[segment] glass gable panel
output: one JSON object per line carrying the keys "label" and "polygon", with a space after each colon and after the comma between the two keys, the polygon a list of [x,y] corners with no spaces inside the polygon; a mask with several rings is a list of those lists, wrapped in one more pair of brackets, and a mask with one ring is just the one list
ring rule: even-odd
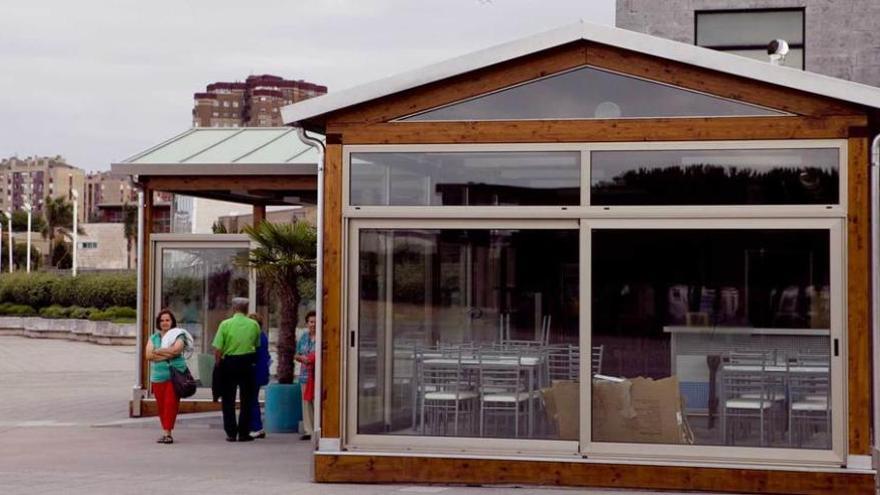
{"label": "glass gable panel", "polygon": [[745,205],[839,204],[839,150],[834,148],[798,149],[740,149],[682,150],[595,151],[591,153],[591,203],[595,205]]}
{"label": "glass gable panel", "polygon": [[734,116],[763,116],[786,115],[781,112],[601,70],[590,67],[585,67],[538,80],[466,101],[453,104],[401,119],[405,121],[458,121],[564,119],[602,119],[625,118]]}

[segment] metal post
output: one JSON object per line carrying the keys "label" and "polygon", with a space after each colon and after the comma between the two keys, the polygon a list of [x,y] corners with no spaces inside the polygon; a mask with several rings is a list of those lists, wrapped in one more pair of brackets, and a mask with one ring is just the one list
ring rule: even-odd
{"label": "metal post", "polygon": [[[316,149],[318,155],[317,164],[317,249],[316,272],[316,330],[315,345],[318,350],[322,349],[323,341],[323,250],[324,228],[323,222],[324,216],[324,145],[320,140],[307,136],[303,128],[297,128],[297,134],[300,141]],[[322,352],[316,352],[315,375],[315,388],[316,400],[314,400],[313,445],[320,449],[320,440],[322,432],[322,388],[323,384],[322,369]]]}
{"label": "metal post", "polygon": [[73,201],[73,223],[72,244],[73,242],[72,251],[72,276],[76,278],[77,272],[77,265],[78,231],[78,193],[76,189],[71,190]]}
{"label": "metal post", "polygon": [[[145,196],[141,189],[138,193],[137,235],[136,264],[138,294],[136,304],[136,353],[137,357],[136,362],[136,383],[134,387],[136,394],[142,393],[142,386],[144,379],[142,363],[144,359],[143,324],[145,308],[143,304],[144,296],[141,292],[143,289],[143,274],[144,234],[144,220],[145,216],[144,212]],[[136,404],[141,404],[138,399]]]}
{"label": "metal post", "polygon": [[26,262],[26,273],[31,273],[31,263],[32,227],[32,205],[29,203],[24,203],[24,207],[27,212],[27,227]]}
{"label": "metal post", "polygon": [[12,215],[12,210],[7,208],[7,219],[8,243],[9,247],[8,252],[8,270],[10,274],[14,271],[13,256],[14,247],[13,242]]}

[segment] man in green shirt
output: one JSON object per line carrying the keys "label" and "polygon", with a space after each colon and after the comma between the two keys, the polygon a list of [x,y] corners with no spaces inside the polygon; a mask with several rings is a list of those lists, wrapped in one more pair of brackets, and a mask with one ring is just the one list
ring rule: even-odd
{"label": "man in green shirt", "polygon": [[[233,298],[232,304],[235,312],[233,316],[221,322],[212,344],[217,362],[221,368],[222,381],[221,394],[224,428],[228,441],[253,441],[249,434],[251,408],[245,406],[251,403],[256,392],[255,377],[256,350],[260,341],[260,329],[257,323],[246,316],[248,309],[248,300],[244,298]],[[236,389],[240,390],[239,397],[241,405],[237,424],[235,415]]]}

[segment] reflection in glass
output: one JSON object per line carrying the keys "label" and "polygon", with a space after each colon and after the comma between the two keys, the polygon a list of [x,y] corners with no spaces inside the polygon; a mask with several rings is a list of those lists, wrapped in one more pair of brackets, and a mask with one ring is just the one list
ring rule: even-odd
{"label": "reflection in glass", "polygon": [[[578,319],[578,234],[576,230],[518,230],[364,229],[359,235],[357,427],[361,434],[577,439]],[[548,399],[560,407],[549,412]],[[553,246],[553,255],[548,255],[547,246]]]}
{"label": "reflection in glass", "polygon": [[593,379],[593,441],[609,442],[683,444],[822,449],[831,449],[830,340],[830,239],[828,230],[608,230],[592,232],[592,343],[606,348],[602,378]]}
{"label": "reflection in glass", "polygon": [[[248,297],[249,280],[247,271],[235,265],[235,258],[247,252],[247,248],[164,248],[161,253],[162,266],[160,307],[170,309],[175,314],[179,326],[188,330],[193,336],[195,343],[195,351],[186,364],[203,387],[210,387],[214,359],[211,344],[220,322],[231,315],[231,301],[233,297]],[[210,398],[210,391],[201,392],[195,398]]]}
{"label": "reflection in glass", "polygon": [[596,151],[591,154],[591,203],[595,205],[672,205],[839,204],[839,151],[835,148],[812,148],[808,149],[740,149],[690,150]]}
{"label": "reflection in glass", "polygon": [[351,204],[360,206],[379,205],[412,206],[471,205],[578,205],[580,201],[580,152],[394,152],[390,153],[352,153],[351,158]]}
{"label": "reflection in glass", "polygon": [[752,105],[585,66],[577,69],[510,88],[401,119],[405,121],[471,121],[504,120],[626,118],[740,116],[778,116],[784,113]]}

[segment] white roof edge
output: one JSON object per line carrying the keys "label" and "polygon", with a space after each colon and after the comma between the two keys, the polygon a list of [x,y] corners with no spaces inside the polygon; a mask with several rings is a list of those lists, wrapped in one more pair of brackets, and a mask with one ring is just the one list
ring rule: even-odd
{"label": "white roof edge", "polygon": [[581,40],[591,41],[704,68],[880,109],[880,88],[810,72],[781,66],[633,31],[580,21],[580,22],[485,49],[341,91],[324,95],[283,107],[281,111],[283,122],[289,126],[334,111],[441,80],[533,53]]}

